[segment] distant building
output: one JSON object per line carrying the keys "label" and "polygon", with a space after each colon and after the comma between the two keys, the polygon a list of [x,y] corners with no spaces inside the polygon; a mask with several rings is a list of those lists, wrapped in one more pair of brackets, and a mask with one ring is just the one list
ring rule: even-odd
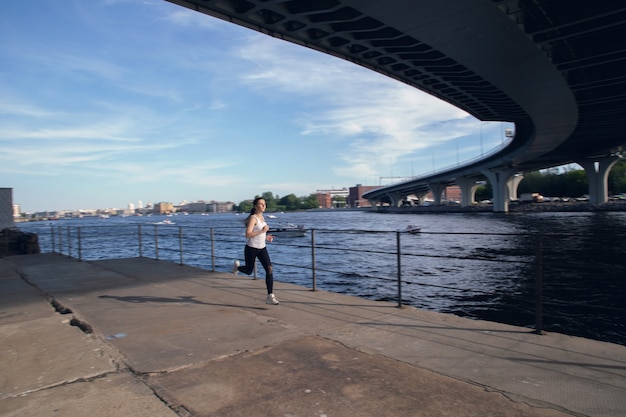
{"label": "distant building", "polygon": [[154,214],[170,214],[174,212],[176,212],[172,203],[165,202],[161,202],[159,203],[154,204],[153,211]]}
{"label": "distant building", "polygon": [[332,206],[332,198],[330,194],[331,193],[323,193],[317,192],[316,195],[319,209],[320,208],[331,208]]}
{"label": "distant building", "polygon": [[460,202],[461,200],[461,190],[460,186],[456,185],[452,185],[445,188],[444,192],[441,199],[450,202]]}
{"label": "distant building", "polygon": [[331,208],[335,207],[335,197],[343,197],[347,200],[349,193],[348,189],[344,187],[345,188],[339,189],[317,190],[316,194],[318,202],[320,208]]}
{"label": "distant building", "polygon": [[132,208],[133,209],[127,208],[125,209],[119,209],[115,210],[115,215],[122,216],[132,216],[136,214],[137,213],[136,209]]}
{"label": "distant building", "polygon": [[180,212],[197,213],[205,213],[209,212],[216,213],[232,212],[234,208],[234,203],[230,202],[224,202],[210,201],[198,200],[200,201],[190,202],[184,201],[178,206],[176,206],[176,211]]}
{"label": "distant building", "polygon": [[217,213],[221,213],[232,212],[234,208],[234,203],[232,202],[221,202],[211,201],[207,206],[207,210],[208,212]]}
{"label": "distant building", "polygon": [[185,210],[190,213],[206,213],[208,210],[208,203],[204,201],[200,201],[196,202],[193,202],[189,203],[185,206]]}
{"label": "distant building", "polygon": [[350,187],[349,191],[348,202],[348,206],[352,208],[367,207],[371,207],[371,206],[368,200],[363,198],[363,194],[369,191],[376,189],[381,188],[381,186],[365,186],[358,184],[354,187]]}

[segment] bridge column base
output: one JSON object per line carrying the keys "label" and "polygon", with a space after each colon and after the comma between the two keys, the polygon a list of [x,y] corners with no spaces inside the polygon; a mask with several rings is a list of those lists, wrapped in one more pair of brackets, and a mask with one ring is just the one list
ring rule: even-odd
{"label": "bridge column base", "polygon": [[464,207],[471,206],[475,199],[475,194],[480,184],[477,184],[475,179],[466,177],[459,177],[455,179],[455,183],[460,187],[461,191],[461,206]]}
{"label": "bridge column base", "polygon": [[588,177],[589,187],[589,199],[592,204],[596,204],[603,203],[608,201],[608,176],[612,167],[619,161],[620,157],[618,156],[608,156],[603,158],[593,159],[589,159],[576,162],[583,167]]}
{"label": "bridge column base", "polygon": [[510,191],[513,184],[510,182],[513,176],[518,171],[513,169],[503,169],[499,170],[485,170],[481,172],[487,177],[492,187],[493,193],[493,211],[505,213],[508,212],[509,207]]}
{"label": "bridge column base", "polygon": [[440,183],[429,183],[428,185],[432,192],[435,206],[436,205],[440,205],[441,203],[441,196],[447,185],[448,184]]}
{"label": "bridge column base", "polygon": [[390,206],[393,207],[399,207],[404,197],[399,193],[388,193],[387,195],[390,201]]}

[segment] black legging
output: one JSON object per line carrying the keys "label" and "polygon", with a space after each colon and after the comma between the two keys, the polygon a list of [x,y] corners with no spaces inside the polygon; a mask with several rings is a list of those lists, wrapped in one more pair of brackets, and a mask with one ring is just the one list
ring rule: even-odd
{"label": "black legging", "polygon": [[266,285],[268,294],[273,293],[273,269],[267,248],[259,249],[246,245],[244,251],[245,265],[237,267],[239,271],[249,276],[253,272],[256,258],[258,258],[264,268],[266,275]]}

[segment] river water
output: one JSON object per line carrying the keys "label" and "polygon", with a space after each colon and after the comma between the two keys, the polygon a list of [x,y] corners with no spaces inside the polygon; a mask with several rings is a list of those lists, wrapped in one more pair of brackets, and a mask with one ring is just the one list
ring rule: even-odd
{"label": "river water", "polygon": [[[487,320],[534,328],[536,284],[539,269],[542,280],[543,329],[626,345],[626,212],[460,213],[416,214],[390,214],[338,210],[317,212],[275,213],[276,218],[267,218],[269,225],[301,224],[314,231],[301,238],[277,238],[269,247],[277,280],[312,287],[313,253],[310,242],[314,234],[316,288],[373,299],[398,302],[398,263],[402,285],[402,304],[477,319]],[[184,245],[184,263],[211,270],[210,228],[214,228],[216,271],[229,271],[233,260],[243,256],[243,215],[213,214],[169,217],[174,225],[152,226],[166,217],[112,217],[108,219],[78,219],[18,224],[21,229],[38,233],[43,252],[51,252],[51,229],[81,227],[84,259],[139,256],[137,236],[119,232],[120,228],[135,230],[140,223],[144,231],[158,230],[158,258],[179,262],[178,244]],[[89,234],[103,238],[109,235],[116,240],[116,244],[89,249]],[[142,237],[142,255],[155,258],[153,236]],[[420,226],[423,232],[416,235],[395,232],[410,224]],[[541,261],[540,270],[535,261],[539,252]],[[402,257],[395,255],[399,247]]]}

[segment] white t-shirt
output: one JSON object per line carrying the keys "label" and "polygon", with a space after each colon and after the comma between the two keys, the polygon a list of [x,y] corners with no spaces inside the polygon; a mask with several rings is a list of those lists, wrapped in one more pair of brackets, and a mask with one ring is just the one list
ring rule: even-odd
{"label": "white t-shirt", "polygon": [[[248,239],[248,246],[258,249],[263,249],[266,245],[266,232],[264,232],[252,237]],[[249,220],[252,221],[256,220],[256,223],[253,228],[253,232],[258,232],[262,230],[266,226],[266,222],[261,220],[255,215],[254,218]]]}

